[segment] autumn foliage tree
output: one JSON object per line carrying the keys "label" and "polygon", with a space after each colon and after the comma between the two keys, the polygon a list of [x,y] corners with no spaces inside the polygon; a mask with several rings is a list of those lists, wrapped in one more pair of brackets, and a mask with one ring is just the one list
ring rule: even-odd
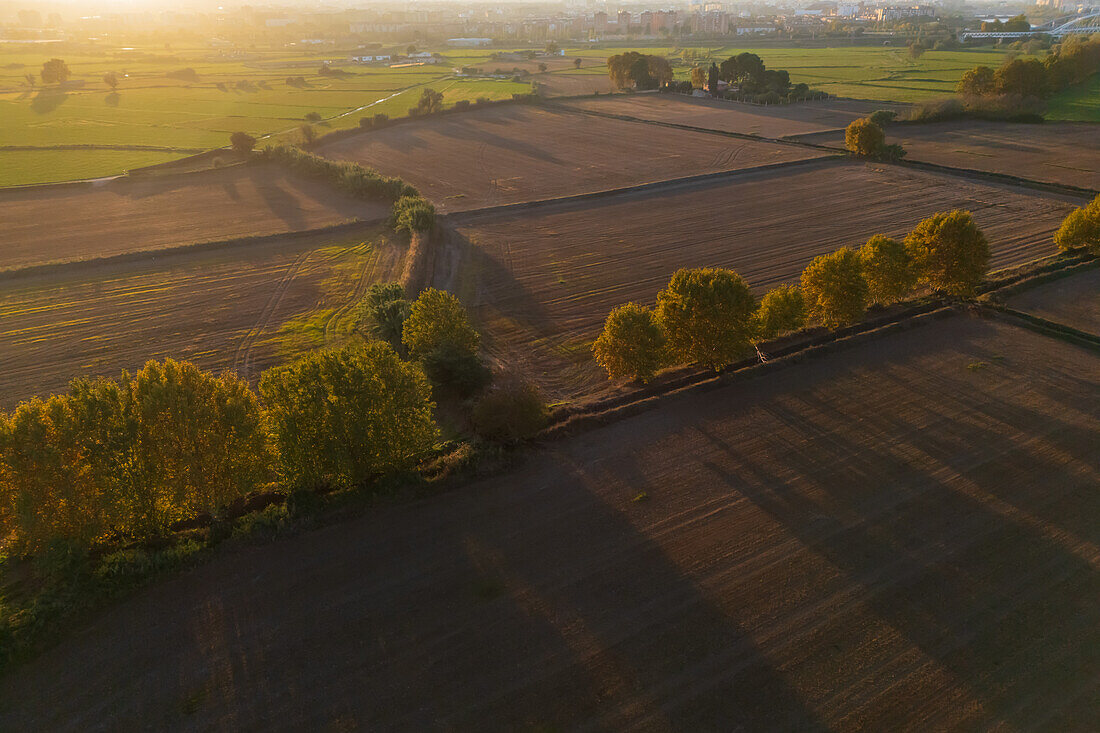
{"label": "autumn foliage tree", "polygon": [[434,422],[430,386],[419,364],[402,361],[388,344],[373,341],[363,346],[349,346],[339,350],[314,351],[294,363],[263,372],[259,389],[270,415],[270,424],[278,450],[280,473],[288,487],[310,489],[326,486],[348,487],[361,485],[374,478],[412,465],[434,442],[439,433]]}
{"label": "autumn foliage tree", "polygon": [[1054,242],[1062,250],[1067,251],[1082,248],[1086,249],[1093,254],[1100,254],[1100,195],[1086,206],[1076,209],[1067,216],[1054,236]]}
{"label": "autumn foliage tree", "polygon": [[767,340],[788,332],[797,330],[803,327],[806,321],[806,309],[804,296],[799,288],[791,285],[781,285],[767,292],[761,299],[755,317],[755,335],[757,340]]}
{"label": "autumn foliage tree", "polygon": [[867,283],[869,301],[877,303],[890,303],[902,299],[911,292],[916,283],[916,273],[912,266],[912,259],[904,244],[881,234],[875,234],[858,251],[863,276]]}
{"label": "autumn foliage tree", "polygon": [[985,96],[993,93],[995,89],[995,73],[993,69],[987,66],[979,65],[965,72],[955,88],[957,92],[966,96]]}
{"label": "autumn foliage tree", "polygon": [[948,212],[939,212],[921,222],[905,239],[905,246],[911,257],[920,282],[935,290],[955,295],[970,295],[984,278],[988,270],[990,251],[988,242],[976,225],[970,213],[961,209]]}
{"label": "autumn foliage tree", "polygon": [[826,327],[834,330],[858,321],[866,311],[868,288],[862,272],[858,255],[845,246],[834,253],[817,257],[806,267],[801,276],[801,287],[806,303],[808,315]]}
{"label": "autumn foliage tree", "polygon": [[402,339],[411,357],[420,361],[431,381],[441,389],[452,391],[460,397],[468,397],[483,388],[491,380],[491,375],[478,356],[480,336],[470,323],[467,312],[455,296],[445,291],[430,288],[423,291],[411,307],[403,328]]}
{"label": "autumn foliage tree", "polygon": [[667,336],[672,353],[683,362],[698,363],[717,369],[729,364],[744,356],[751,348],[755,300],[746,282],[737,273],[721,268],[679,269],[672,277],[667,287],[658,294],[656,315]]}
{"label": "autumn foliage tree", "polygon": [[629,378],[647,382],[668,362],[667,339],[654,314],[650,309],[635,303],[628,303],[614,310],[608,315],[602,332],[593,345],[596,362],[607,371],[609,378]]}
{"label": "autumn foliage tree", "polygon": [[848,150],[860,156],[871,157],[878,155],[882,150],[885,144],[885,135],[882,129],[868,118],[860,118],[849,124],[845,132],[845,145]]}

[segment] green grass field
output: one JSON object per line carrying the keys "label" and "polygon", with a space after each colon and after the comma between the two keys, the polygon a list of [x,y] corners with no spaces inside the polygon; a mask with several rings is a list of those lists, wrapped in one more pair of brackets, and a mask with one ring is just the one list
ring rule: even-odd
{"label": "green grass field", "polygon": [[[248,52],[244,57],[225,56],[206,48],[105,49],[99,54],[53,46],[43,50],[14,46],[0,52],[0,186],[109,175],[187,154],[177,149],[205,149],[224,146],[231,132],[242,130],[261,137],[294,138],[307,113],[316,113],[325,119],[314,127],[321,133],[357,125],[359,117],[381,113],[394,117],[404,116],[426,85],[444,92],[445,104],[485,97],[499,99],[530,90],[529,84],[502,80],[454,78],[452,69],[460,66],[509,67],[510,61],[491,61],[489,50],[462,50],[447,54],[444,64],[398,68],[357,66],[342,61],[347,54],[331,50],[327,54],[294,50]],[[868,46],[815,49],[730,47],[693,49],[717,60],[748,50],[758,53],[770,68],[788,69],[793,80],[837,96],[898,102],[919,102],[951,95],[962,73],[978,64],[999,66],[1007,53],[990,49],[945,52],[929,51],[916,61],[902,48]],[[1100,83],[1099,79],[1051,99],[1049,118],[1100,122]],[[63,87],[28,86],[23,75],[38,72],[43,61],[54,55],[66,59],[74,78]],[[602,74],[602,58],[628,48],[566,49],[566,58],[582,57],[586,63],[580,71],[568,68],[553,73]],[[50,147],[75,144],[105,146],[144,145],[162,150],[64,150],[20,151],[2,150],[6,146]],[[198,80],[184,81],[167,77],[169,71],[194,68]],[[320,76],[321,61],[328,58],[344,73],[335,76]],[[111,70],[124,78],[113,94],[102,79]],[[649,47],[636,50],[676,57],[683,49]],[[677,76],[687,77],[688,65],[676,65]],[[305,84],[287,83],[287,77],[304,77]]]}

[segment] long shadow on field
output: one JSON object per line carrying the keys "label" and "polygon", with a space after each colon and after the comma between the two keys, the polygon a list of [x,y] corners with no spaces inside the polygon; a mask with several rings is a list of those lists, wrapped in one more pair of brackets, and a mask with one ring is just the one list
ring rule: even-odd
{"label": "long shadow on field", "polygon": [[32,110],[38,114],[47,114],[54,111],[64,103],[67,99],[68,95],[62,88],[54,87],[40,89],[32,100],[31,105]]}
{"label": "long shadow on field", "polygon": [[[1095,444],[1095,426],[1071,423],[1021,405],[970,398],[972,385],[960,377],[947,392],[967,405],[962,417],[936,400],[922,406],[916,422],[906,421],[892,411],[864,415],[842,430],[836,404],[803,392],[782,403],[768,404],[768,412],[798,446],[773,457],[784,468],[784,479],[777,478],[773,461],[755,461],[727,438],[705,428],[701,431],[726,454],[721,461],[707,464],[734,491],[743,494],[866,591],[863,600],[925,655],[944,667],[980,706],[971,711],[979,728],[1006,723],[1014,729],[1032,729],[1057,712],[1065,729],[1086,729],[1090,723],[1088,693],[1098,674],[1095,651],[1100,643],[1100,572],[1088,556],[1095,529],[1081,537],[1067,536],[1063,528],[1081,528],[1071,514],[1095,505],[1096,470],[1082,450]],[[1013,445],[1000,429],[1013,425],[1036,437],[1026,446]],[[865,720],[871,727],[892,728],[906,722]]]}
{"label": "long shadow on field", "polygon": [[[491,149],[507,151],[523,157],[541,161],[556,165],[563,165],[563,161],[552,153],[548,145],[538,145],[495,134],[490,130],[479,129],[461,124],[452,124],[439,128],[438,133],[442,136],[465,141],[472,144],[485,144]],[[522,134],[535,134],[533,130],[516,130]],[[542,143],[559,143],[566,142],[561,140],[555,141],[543,140]]]}

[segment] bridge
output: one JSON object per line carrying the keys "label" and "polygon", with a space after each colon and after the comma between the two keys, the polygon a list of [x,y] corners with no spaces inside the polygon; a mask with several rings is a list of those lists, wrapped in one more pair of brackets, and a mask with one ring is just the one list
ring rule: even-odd
{"label": "bridge", "polygon": [[1089,35],[1100,32],[1100,10],[1094,10],[1085,14],[1062,17],[1042,26],[1033,27],[1030,31],[991,31],[987,32],[979,31],[965,31],[961,34],[962,40],[987,38],[996,39],[1018,39],[1029,38],[1036,35],[1047,35],[1059,38],[1074,34]]}

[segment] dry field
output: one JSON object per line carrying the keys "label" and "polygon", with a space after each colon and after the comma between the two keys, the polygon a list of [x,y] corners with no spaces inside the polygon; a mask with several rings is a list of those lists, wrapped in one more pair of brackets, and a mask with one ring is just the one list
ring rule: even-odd
{"label": "dry field", "polygon": [[1093,269],[1085,272],[1051,282],[1020,293],[1009,300],[1008,305],[1016,309],[1087,332],[1100,335],[1100,269]]}
{"label": "dry field", "polygon": [[1100,716],[1100,474],[1094,455],[1100,426],[1097,354],[1011,326],[959,316],[701,395],[664,399],[658,409],[540,449],[511,473],[266,546],[238,550],[126,601],[0,683],[0,719],[5,729],[591,730],[1092,730]]}
{"label": "dry field", "polygon": [[461,211],[493,205],[550,198],[696,175],[820,157],[819,152],[794,146],[749,141],[524,106],[508,105],[402,124],[359,135],[324,146],[319,152],[330,157],[353,160],[410,181],[445,211]]}
{"label": "dry field", "polygon": [[727,180],[618,195],[593,202],[564,203],[531,211],[455,215],[452,241],[435,267],[435,283],[459,294],[473,310],[487,336],[488,349],[506,363],[522,364],[554,399],[573,398],[608,388],[606,377],[592,361],[590,346],[610,309],[630,300],[651,304],[673,271],[681,267],[724,266],[740,272],[758,291],[796,278],[811,258],[844,246],[859,246],[876,232],[901,237],[932,212],[956,208],[970,209],[992,243],[994,269],[1019,264],[1054,252],[1051,235],[1073,204],[1063,198],[901,168],[844,161],[825,161],[797,167],[740,175]]}
{"label": "dry field", "polygon": [[256,244],[162,256],[140,262],[74,267],[48,274],[0,280],[0,408],[10,408],[16,401],[61,390],[76,376],[116,376],[123,369],[134,370],[150,359],[172,358],[191,361],[211,370],[234,369],[254,379],[260,370],[304,349],[339,341],[349,331],[350,307],[370,282],[394,279],[402,261],[402,248],[388,242],[377,226],[350,234],[273,238]]}
{"label": "dry field", "polygon": [[[1087,123],[1066,123],[1022,124],[974,121],[892,126],[887,131],[888,142],[900,144],[908,152],[907,159],[947,166],[1006,174],[1040,181],[1100,190],[1100,125]],[[798,140],[843,147],[843,133],[828,133],[800,136]]]}
{"label": "dry field", "polygon": [[317,228],[358,219],[366,221],[387,217],[389,206],[367,203],[339,194],[325,184],[302,180],[267,166],[250,166],[179,176],[110,181],[88,186],[16,189],[0,192],[0,220],[5,231],[0,242],[0,270],[49,263],[88,259],[238,237],[270,235]]}
{"label": "dry field", "polygon": [[788,105],[765,106],[719,100],[696,98],[675,94],[634,94],[565,101],[561,104],[581,110],[627,116],[645,120],[667,122],[702,128],[773,138],[845,128],[852,120],[865,116],[878,109],[900,109],[901,105],[886,103],[839,99],[810,102]]}

